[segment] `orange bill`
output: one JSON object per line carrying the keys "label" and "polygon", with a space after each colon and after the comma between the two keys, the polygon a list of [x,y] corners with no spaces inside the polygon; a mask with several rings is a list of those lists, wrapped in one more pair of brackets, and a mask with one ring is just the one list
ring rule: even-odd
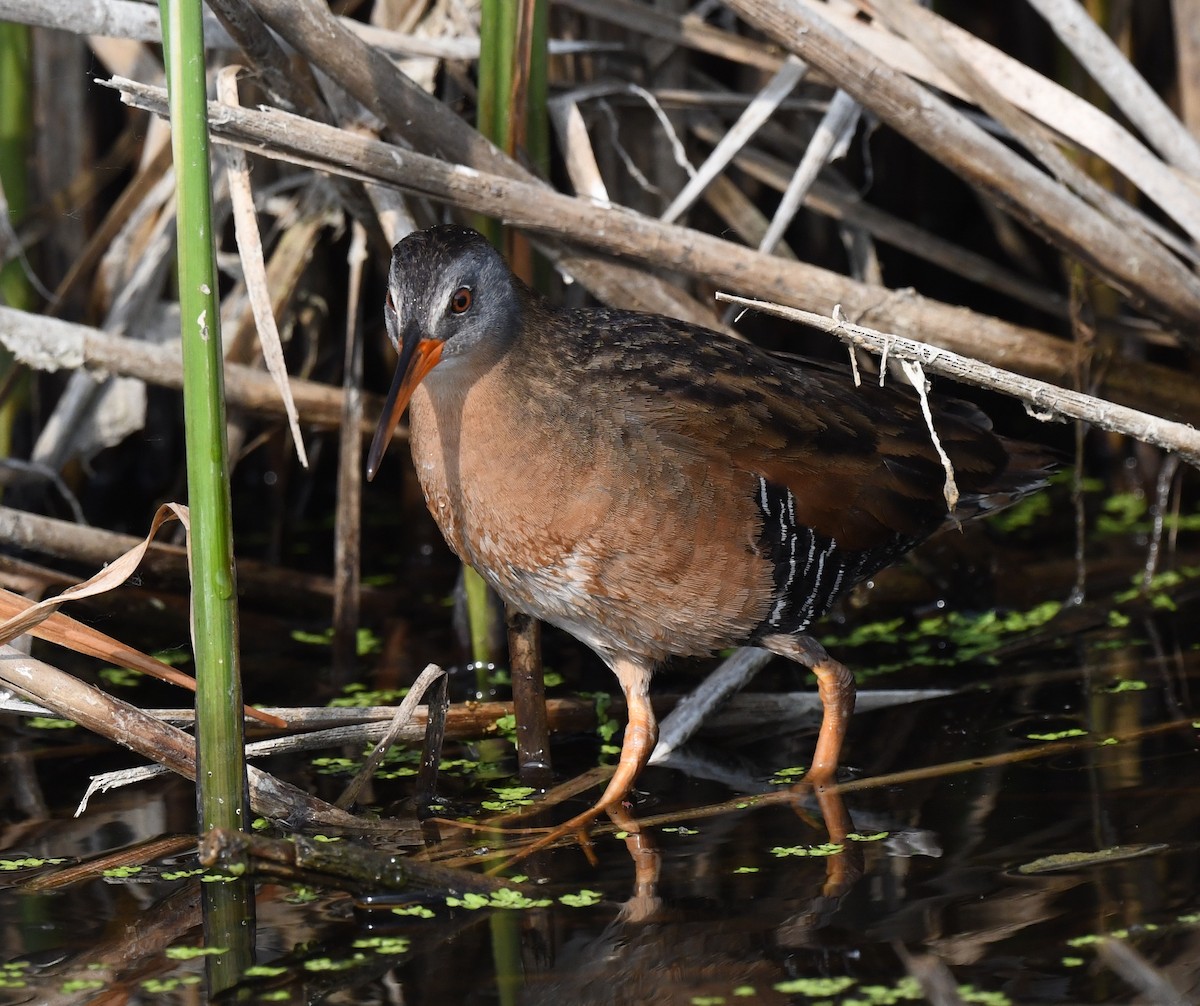
{"label": "orange bill", "polygon": [[393,433],[417,386],[440,360],[444,342],[438,339],[426,338],[416,338],[416,332],[406,332],[401,340],[400,353],[392,384],[368,454],[367,477],[369,481],[374,479]]}

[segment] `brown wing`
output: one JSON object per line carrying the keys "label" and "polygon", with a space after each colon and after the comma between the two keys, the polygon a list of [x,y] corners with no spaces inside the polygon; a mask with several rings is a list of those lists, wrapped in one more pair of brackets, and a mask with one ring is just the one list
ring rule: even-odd
{"label": "brown wing", "polygon": [[[776,356],[700,328],[624,312],[584,312],[592,340],[576,362],[624,385],[623,406],[674,450],[711,465],[716,457],[729,466],[729,477],[745,479],[747,495],[755,493],[759,479],[790,491],[797,521],[848,550],[895,549],[898,535],[915,543],[949,518],[943,494],[944,472],[914,393],[869,382],[855,388],[850,372]],[[975,501],[1000,485],[1008,453],[982,413],[960,401],[935,405],[935,428],[952,463],[964,505],[960,520],[973,515]],[[615,334],[621,352],[605,351]]]}

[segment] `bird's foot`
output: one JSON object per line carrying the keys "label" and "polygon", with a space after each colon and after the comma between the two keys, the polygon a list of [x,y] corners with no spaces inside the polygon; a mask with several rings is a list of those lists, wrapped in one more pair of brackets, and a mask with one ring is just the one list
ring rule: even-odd
{"label": "bird's foot", "polygon": [[[497,866],[489,870],[489,874],[502,872],[532,855],[569,837],[574,837],[592,864],[596,865],[589,835],[589,828],[607,808],[604,804],[597,804],[580,814],[557,826],[547,829],[537,829],[544,832],[538,839],[516,851]],[[527,833],[533,829],[513,829],[518,833]]]}

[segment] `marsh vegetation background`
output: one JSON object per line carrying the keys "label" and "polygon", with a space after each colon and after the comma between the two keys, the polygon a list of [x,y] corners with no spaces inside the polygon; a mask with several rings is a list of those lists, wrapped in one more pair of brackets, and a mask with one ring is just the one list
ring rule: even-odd
{"label": "marsh vegetation background", "polygon": [[[472,702],[509,700],[501,626],[474,652],[462,624],[459,574],[416,488],[400,433],[378,481],[362,484],[362,454],[394,366],[381,321],[389,245],[406,230],[444,220],[503,223],[513,265],[562,303],[612,303],[726,326],[770,348],[843,363],[848,350],[833,336],[715,301],[715,291],[765,299],[914,339],[1084,395],[1089,423],[1043,421],[1060,407],[933,378],[935,390],[978,401],[1005,432],[1049,445],[1066,461],[1050,490],[984,526],[942,535],[856,593],[819,635],[859,676],[864,698],[848,739],[842,805],[857,837],[831,843],[827,808],[786,799],[811,750],[811,724],[796,715],[804,674],[772,664],[683,763],[646,772],[632,813],[650,822],[643,843],[601,828],[591,857],[566,847],[533,860],[520,898],[424,892],[383,908],[325,885],[260,884],[248,959],[221,976],[203,950],[192,784],[165,776],[78,802],[97,771],[144,763],[105,734],[11,702],[0,718],[0,1002],[183,1001],[227,987],[228,1001],[483,1002],[1192,1002],[1200,995],[1196,877],[1197,451],[1200,196],[1200,11],[1194,1],[975,3],[561,0],[543,8],[549,49],[506,85],[530,110],[509,127],[481,95],[495,66],[524,68],[520,45],[480,58],[481,10],[473,2],[220,0],[205,21],[211,78],[232,65],[241,108],[210,108],[243,685],[246,701],[278,708],[393,705],[430,661],[448,669],[451,723],[437,784],[437,818],[522,822],[539,796],[518,781],[506,708],[471,717]],[[185,500],[175,202],[156,7],[139,3],[0,0],[0,587],[35,600],[88,577],[145,535],[160,504]],[[190,670],[189,595],[182,539],[164,530],[128,584],[62,610],[121,644]],[[556,783],[603,769],[623,721],[610,674],[574,640],[545,633]],[[520,840],[419,820],[412,806],[421,741],[396,749],[359,801],[366,815],[399,823],[360,844],[469,869],[483,848]],[[187,706],[177,691],[48,640],[5,646],[10,668],[32,657],[144,709]],[[315,798],[334,801],[364,754],[362,740],[256,762]],[[262,362],[248,244],[258,243],[307,465],[300,463],[280,391]],[[677,663],[656,680],[665,706],[689,690],[711,665]],[[235,237],[231,191],[249,183],[256,236]],[[871,691],[895,692],[896,704],[871,709]],[[113,874],[118,850],[141,872]],[[878,358],[859,353],[868,380]]]}

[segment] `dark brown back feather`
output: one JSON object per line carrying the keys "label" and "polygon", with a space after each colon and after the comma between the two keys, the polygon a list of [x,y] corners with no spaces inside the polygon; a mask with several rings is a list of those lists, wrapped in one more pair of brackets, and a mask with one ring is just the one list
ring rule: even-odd
{"label": "dark brown back feather", "polygon": [[915,543],[949,520],[965,521],[1006,504],[1043,485],[1049,459],[1033,450],[1020,450],[993,432],[989,418],[970,403],[934,398],[934,426],[953,466],[961,499],[954,515],[949,514],[943,495],[944,473],[914,391],[867,382],[855,388],[848,366],[841,374],[826,364],[772,354],[699,327],[661,317],[614,310],[557,311],[532,294],[525,300],[533,323],[524,329],[540,338],[558,338],[553,350],[586,383],[589,375],[679,451],[705,459],[720,458],[736,470],[786,488],[794,494],[797,520],[849,550],[894,549],[897,534]]}

